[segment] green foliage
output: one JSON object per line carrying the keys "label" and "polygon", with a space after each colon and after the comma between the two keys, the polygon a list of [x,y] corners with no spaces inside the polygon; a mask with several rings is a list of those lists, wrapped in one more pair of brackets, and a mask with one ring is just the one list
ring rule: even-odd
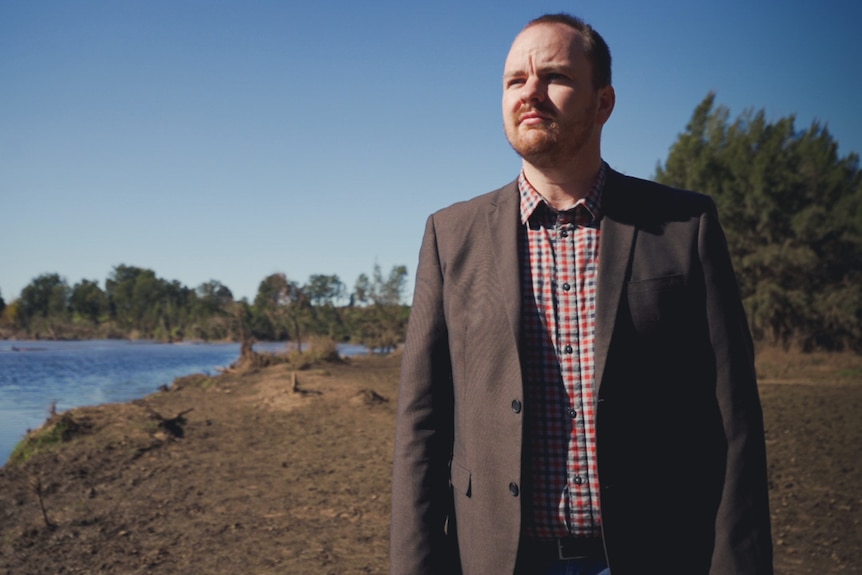
{"label": "green foliage", "polygon": [[708,193],[715,199],[739,278],[741,292],[755,338],[787,346],[795,343],[804,349],[862,349],[862,175],[857,154],[838,156],[838,146],[826,128],[815,122],[806,131],[796,131],[793,116],[769,122],[764,111],[746,111],[731,123],[727,107],[715,106],[715,94],[709,94],[695,110],[690,122],[674,144],[664,165],[657,166],[656,179],[669,185]]}
{"label": "green foliage", "polygon": [[409,307],[402,305],[403,294],[406,284],[407,271],[405,266],[393,266],[388,276],[384,277],[380,266],[375,264],[372,279],[363,273],[357,278],[353,301],[367,306],[351,314],[352,334],[355,334],[357,341],[371,349],[386,352],[393,350],[403,339],[409,314]]}
{"label": "green foliage", "polygon": [[343,300],[346,292],[346,288],[337,275],[331,275],[313,274],[309,278],[304,290],[309,300],[314,307],[329,306],[334,306]]}
{"label": "green foliage", "polygon": [[24,326],[22,321],[20,312],[21,302],[20,298],[19,298],[6,305],[0,317],[0,326],[13,330],[24,330]]}
{"label": "green foliage", "polygon": [[55,273],[50,274],[43,274],[35,278],[22,290],[20,312],[24,321],[28,324],[36,318],[61,317],[67,313],[68,286],[65,280]]}
{"label": "green foliage", "polygon": [[84,279],[72,288],[69,302],[71,311],[74,317],[79,318],[94,325],[98,324],[100,320],[108,311],[108,299],[106,294],[99,286],[97,282]]}
{"label": "green foliage", "polygon": [[259,285],[252,309],[252,330],[256,338],[275,341],[285,340],[289,338],[288,316],[287,308],[291,303],[291,294],[295,292],[295,282],[290,282],[284,273],[275,273],[264,278]]}
{"label": "green foliage", "polygon": [[34,456],[40,453],[51,451],[59,444],[70,439],[75,432],[79,431],[80,426],[67,411],[59,416],[54,416],[38,429],[30,432],[15,447],[9,458],[9,463],[15,465],[22,465]]}
{"label": "green foliage", "polygon": [[396,348],[399,343],[403,342],[410,311],[409,305],[390,305],[386,306],[374,304],[369,306],[349,308],[345,310],[352,340],[365,346],[372,350],[384,353],[390,352]]}
{"label": "green foliage", "polygon": [[70,291],[65,279],[54,273],[46,273],[35,278],[22,291],[16,307],[16,322],[36,338],[43,337],[55,338],[62,337],[64,324],[68,321],[69,315],[68,299]]}
{"label": "green foliage", "polygon": [[315,365],[340,362],[341,358],[338,352],[337,343],[333,340],[324,336],[319,336],[315,335],[310,337],[307,347],[302,351],[295,349],[291,349],[287,354],[287,362],[297,369],[307,369]]}
{"label": "green foliage", "polygon": [[235,300],[230,289],[217,280],[211,280],[191,289],[178,282],[159,278],[153,270],[122,264],[114,267],[102,290],[97,281],[83,280],[70,289],[58,274],[45,274],[34,279],[22,292],[22,296],[9,304],[0,313],[0,326],[5,334],[38,338],[61,338],[127,337],[174,341],[184,339],[241,341],[250,346],[253,339],[275,341],[292,340],[302,351],[307,351],[310,338],[319,337],[321,341],[355,341],[382,349],[391,349],[402,340],[406,324],[406,306],[401,305],[406,277],[405,266],[395,266],[386,278],[377,265],[372,278],[367,280],[368,288],[359,295],[350,293],[349,301],[362,301],[363,306],[343,305],[348,299],[347,289],[337,275],[313,274],[304,285],[290,279],[283,273],[272,274],[261,280],[253,304]]}
{"label": "green foliage", "polygon": [[188,294],[188,308],[189,326],[185,332],[193,338],[206,341],[213,340],[226,340],[235,338],[238,334],[237,315],[236,307],[231,290],[220,282],[216,280],[211,280],[200,285],[192,292]]}

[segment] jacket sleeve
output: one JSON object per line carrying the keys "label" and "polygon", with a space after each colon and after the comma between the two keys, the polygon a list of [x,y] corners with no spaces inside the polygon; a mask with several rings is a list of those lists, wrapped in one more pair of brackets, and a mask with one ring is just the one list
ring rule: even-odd
{"label": "jacket sleeve", "polygon": [[716,395],[723,422],[727,448],[724,486],[716,520],[716,538],[710,575],[770,575],[773,571],[763,422],[755,374],[753,345],[724,235],[719,224],[714,204],[710,203],[710,208],[701,217],[698,250],[703,269],[706,292],[707,322],[716,364]]}
{"label": "jacket sleeve", "polygon": [[390,553],[392,574],[456,573],[458,569],[457,547],[452,533],[454,525],[446,525],[452,508],[449,480],[449,466],[452,452],[453,406],[452,374],[443,301],[444,271],[439,252],[434,220],[432,215],[428,220],[420,252],[412,308],[403,355],[399,388],[393,472]]}

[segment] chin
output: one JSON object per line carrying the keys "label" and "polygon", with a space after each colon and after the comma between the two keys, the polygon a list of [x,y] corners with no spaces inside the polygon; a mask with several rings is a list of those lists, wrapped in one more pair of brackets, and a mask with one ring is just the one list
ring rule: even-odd
{"label": "chin", "polygon": [[545,158],[555,157],[559,150],[558,142],[554,139],[547,136],[542,138],[522,138],[511,144],[514,150],[523,158],[533,163],[532,158],[537,160]]}

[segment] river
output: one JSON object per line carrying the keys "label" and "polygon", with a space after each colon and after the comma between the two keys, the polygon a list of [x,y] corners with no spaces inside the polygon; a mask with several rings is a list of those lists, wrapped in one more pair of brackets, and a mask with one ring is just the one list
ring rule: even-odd
{"label": "river", "polygon": [[[78,406],[127,401],[148,395],[177,377],[194,373],[216,374],[218,368],[230,365],[239,357],[239,343],[199,344],[171,344],[118,340],[89,340],[80,341],[0,341],[0,465],[6,462],[14,447],[28,430],[40,426],[48,416],[52,403],[59,412]],[[279,351],[284,349],[284,343],[262,343],[255,346],[257,351]],[[341,355],[356,355],[366,351],[361,346],[339,346]]]}

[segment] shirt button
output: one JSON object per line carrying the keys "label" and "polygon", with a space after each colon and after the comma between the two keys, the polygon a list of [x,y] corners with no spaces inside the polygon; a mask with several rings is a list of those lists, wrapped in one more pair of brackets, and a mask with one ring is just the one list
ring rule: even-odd
{"label": "shirt button", "polygon": [[571,289],[571,285],[568,283],[564,283],[562,286],[562,287],[564,291],[568,291]]}
{"label": "shirt button", "polygon": [[512,482],[509,485],[509,490],[512,496],[517,497],[519,494],[519,488],[517,484],[518,483]]}
{"label": "shirt button", "polygon": [[516,399],[517,400],[513,400],[511,405],[513,412],[517,414],[521,412],[522,406],[521,402],[520,401]]}
{"label": "shirt button", "polygon": [[560,234],[561,236],[561,237],[565,238],[568,237],[568,232],[566,230],[562,230]]}
{"label": "shirt button", "polygon": [[573,349],[572,346],[568,345],[564,348],[565,353],[569,354],[573,353]]}
{"label": "shirt button", "polygon": [[575,476],[574,479],[574,483],[577,485],[581,485],[583,482],[583,478],[580,476]]}
{"label": "shirt button", "polygon": [[575,419],[577,417],[577,413],[575,409],[573,408],[569,408],[568,410],[568,414],[571,419]]}

